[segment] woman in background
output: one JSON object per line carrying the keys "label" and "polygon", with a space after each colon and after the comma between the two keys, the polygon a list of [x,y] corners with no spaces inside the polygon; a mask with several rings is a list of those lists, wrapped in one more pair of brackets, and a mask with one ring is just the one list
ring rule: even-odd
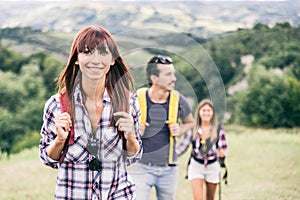
{"label": "woman in background", "polygon": [[218,124],[217,116],[214,110],[213,103],[208,99],[203,99],[198,105],[194,116],[195,122],[193,132],[185,135],[181,143],[178,147],[177,151],[178,157],[186,150],[188,146],[183,144],[192,144],[193,148],[192,149],[191,158],[189,162],[188,169],[188,175],[187,177],[191,184],[193,195],[194,200],[202,200],[204,195],[203,187],[205,183],[206,189],[205,193],[207,200],[214,200],[217,185],[220,181],[220,168],[218,160],[220,159],[224,159],[227,153],[227,143],[226,141],[224,127]]}

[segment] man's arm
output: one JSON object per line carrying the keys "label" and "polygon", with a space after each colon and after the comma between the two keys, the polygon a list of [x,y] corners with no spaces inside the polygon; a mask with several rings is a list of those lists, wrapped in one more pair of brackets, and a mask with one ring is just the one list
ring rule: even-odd
{"label": "man's arm", "polygon": [[184,118],[181,124],[177,123],[173,124],[170,124],[169,123],[169,121],[166,121],[167,124],[169,124],[169,130],[170,128],[170,134],[173,136],[181,136],[187,132],[188,131],[192,129],[193,127],[194,122],[192,114],[190,113]]}
{"label": "man's arm", "polygon": [[183,120],[181,125],[180,126],[180,136],[184,134],[188,131],[192,129],[194,124],[194,120],[192,115],[191,113],[187,115]]}

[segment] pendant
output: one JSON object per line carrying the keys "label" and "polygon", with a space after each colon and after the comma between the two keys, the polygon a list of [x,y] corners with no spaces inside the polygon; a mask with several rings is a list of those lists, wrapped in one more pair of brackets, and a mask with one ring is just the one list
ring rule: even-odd
{"label": "pendant", "polygon": [[201,148],[203,152],[206,152],[207,148],[205,143],[201,145],[203,146]]}
{"label": "pendant", "polygon": [[201,148],[202,152],[206,152],[207,148],[206,141],[207,140],[201,139],[200,144],[201,142]]}

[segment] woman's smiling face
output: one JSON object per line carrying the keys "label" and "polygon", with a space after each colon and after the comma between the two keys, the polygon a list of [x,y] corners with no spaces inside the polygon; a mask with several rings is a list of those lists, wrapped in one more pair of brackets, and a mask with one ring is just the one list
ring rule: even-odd
{"label": "woman's smiling face", "polygon": [[99,45],[100,48],[96,48],[89,50],[86,46],[86,49],[78,54],[78,61],[80,69],[82,73],[82,76],[88,79],[95,80],[97,80],[105,77],[108,72],[110,68],[110,66],[114,64],[114,60],[112,55],[110,51],[107,46],[106,42],[103,42],[106,44],[102,45]]}
{"label": "woman's smiling face", "polygon": [[199,111],[199,115],[201,119],[202,122],[210,122],[213,116],[213,110],[211,106],[207,104],[205,104],[205,105],[201,107]]}

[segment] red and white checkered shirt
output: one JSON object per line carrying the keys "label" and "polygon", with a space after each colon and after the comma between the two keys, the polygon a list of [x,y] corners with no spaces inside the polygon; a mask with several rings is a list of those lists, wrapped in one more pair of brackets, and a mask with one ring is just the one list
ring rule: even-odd
{"label": "red and white checkered shirt", "polygon": [[[41,131],[42,138],[40,141],[40,156],[41,160],[44,164],[53,168],[59,168],[58,173],[55,194],[55,199],[64,199],[81,200],[94,199],[105,200],[112,199],[116,200],[123,199],[135,199],[135,184],[132,179],[127,173],[126,165],[133,163],[140,159],[142,155],[142,144],[139,132],[139,126],[140,110],[136,94],[130,94],[130,112],[134,120],[134,125],[136,134],[136,138],[139,142],[140,148],[138,152],[132,156],[124,158],[124,152],[122,144],[122,140],[117,131],[116,127],[110,126],[111,120],[111,112],[112,108],[111,101],[106,89],[103,96],[103,103],[104,107],[97,131],[93,137],[91,124],[82,100],[82,95],[79,86],[75,90],[74,94],[75,106],[75,117],[73,126],[75,131],[74,144],[70,146],[61,166],[58,166],[58,161],[52,160],[47,154],[46,150],[56,137],[56,133],[54,119],[57,114],[61,113],[61,108],[58,95],[54,95],[49,99],[45,105],[43,118],[44,122]],[[101,162],[101,171],[91,171],[89,168],[89,163],[92,159],[92,155],[87,152],[86,148],[87,142],[92,140],[97,141],[98,147],[98,157]]]}

